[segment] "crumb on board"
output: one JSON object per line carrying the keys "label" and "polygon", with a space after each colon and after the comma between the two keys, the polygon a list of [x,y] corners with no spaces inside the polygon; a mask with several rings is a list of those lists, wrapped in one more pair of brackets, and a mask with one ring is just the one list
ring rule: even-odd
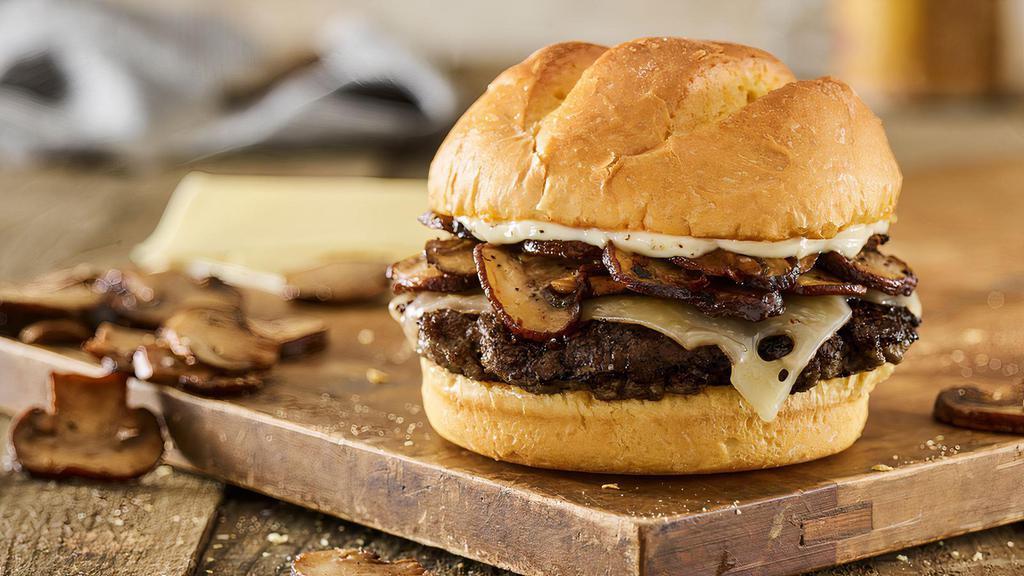
{"label": "crumb on board", "polygon": [[389,380],[389,375],[384,371],[374,368],[369,368],[366,372],[366,378],[369,383],[378,385],[387,383]]}
{"label": "crumb on board", "polygon": [[616,483],[605,483],[607,484],[602,484],[601,488],[603,489],[607,489],[620,490],[620,486]]}
{"label": "crumb on board", "polygon": [[976,551],[974,555],[972,556],[972,560],[976,562],[983,560],[984,556],[982,552],[980,551]]}
{"label": "crumb on board", "polygon": [[889,465],[883,464],[877,464],[873,466],[872,465],[871,470],[877,472],[885,472],[892,471],[895,469]]}
{"label": "crumb on board", "polygon": [[375,333],[373,330],[366,328],[360,330],[357,334],[357,340],[360,344],[364,345],[368,345],[372,344],[375,340]]}
{"label": "crumb on board", "polygon": [[266,536],[267,541],[275,545],[279,544],[283,544],[289,542],[289,538],[287,534],[282,534],[275,532],[271,532]]}
{"label": "crumb on board", "polygon": [[900,554],[896,556],[897,560],[904,563],[909,563],[909,559],[906,555]]}

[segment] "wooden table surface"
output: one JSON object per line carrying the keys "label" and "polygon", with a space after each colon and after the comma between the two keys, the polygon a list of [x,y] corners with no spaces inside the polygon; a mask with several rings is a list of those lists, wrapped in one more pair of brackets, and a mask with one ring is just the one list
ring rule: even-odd
{"label": "wooden table surface", "polygon": [[[30,479],[0,467],[0,575],[71,574],[167,575],[206,574],[288,574],[291,557],[305,550],[366,545],[386,558],[415,557],[439,575],[501,574],[505,572],[372,530],[163,466],[138,482],[116,485],[78,481],[47,482]],[[286,156],[252,153],[197,165],[130,171],[108,166],[61,166],[0,172],[0,278],[24,278],[56,267],[83,261],[105,264],[123,264],[127,251],[150,232],[176,182],[190,169],[237,173],[422,176],[430,152],[392,150],[372,153],[331,153],[314,151]],[[931,574],[936,575],[1007,575],[1024,573],[1024,525],[1018,524],[952,539],[820,572],[829,575]],[[1024,161],[1013,159],[963,167],[953,167],[908,173],[906,194],[926,194],[935,186],[971,188],[997,186],[1008,194],[1019,193],[1024,177]],[[7,419],[0,415],[0,432],[6,433]],[[938,499],[956,494],[937,494]]]}

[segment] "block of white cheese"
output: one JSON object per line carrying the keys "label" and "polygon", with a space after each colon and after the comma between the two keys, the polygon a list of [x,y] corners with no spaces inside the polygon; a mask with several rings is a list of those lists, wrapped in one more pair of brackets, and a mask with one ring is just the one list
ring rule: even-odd
{"label": "block of white cheese", "polygon": [[228,281],[278,291],[286,275],[337,261],[389,263],[420,251],[427,240],[438,235],[415,221],[426,209],[426,188],[423,180],[317,177],[242,176],[193,173],[186,176],[174,192],[157,227],[149,237],[132,251],[131,259],[147,271],[182,269],[199,275],[214,274]]}

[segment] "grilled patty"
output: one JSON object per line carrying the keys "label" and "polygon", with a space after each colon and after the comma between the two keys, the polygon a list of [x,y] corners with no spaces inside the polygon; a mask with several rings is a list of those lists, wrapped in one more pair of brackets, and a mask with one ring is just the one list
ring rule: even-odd
{"label": "grilled patty", "polygon": [[[601,400],[630,399],[658,400],[666,394],[694,394],[709,386],[730,385],[731,362],[718,347],[708,345],[688,351],[663,334],[638,325],[597,321],[588,322],[574,335],[558,343],[537,343],[515,337],[494,314],[467,314],[449,310],[439,310],[424,315],[420,322],[419,339],[420,353],[449,371],[478,380],[504,382],[538,395],[585,389]],[[899,363],[907,349],[917,338],[918,319],[905,308],[885,306],[851,298],[852,317],[840,330],[824,343],[797,379],[792,392],[807,391],[819,381],[871,370],[885,363]],[[760,356],[768,361],[779,358],[792,350],[792,342],[786,335],[763,339],[759,347]]]}

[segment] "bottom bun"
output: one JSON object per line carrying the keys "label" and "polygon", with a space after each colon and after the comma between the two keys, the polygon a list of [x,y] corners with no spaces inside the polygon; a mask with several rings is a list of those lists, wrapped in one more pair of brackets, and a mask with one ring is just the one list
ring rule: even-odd
{"label": "bottom bun", "polygon": [[824,381],[808,391],[791,395],[773,422],[762,421],[731,386],[711,387],[690,396],[668,395],[657,401],[630,400],[602,401],[583,391],[538,396],[502,383],[482,382],[451,373],[427,359],[422,359],[424,409],[433,428],[446,439],[469,450],[502,461],[552,469],[625,474],[688,474],[761,469],[803,462],[838,453],[853,444],[861,434],[867,418],[869,393],[895,369],[890,363],[869,372]]}

